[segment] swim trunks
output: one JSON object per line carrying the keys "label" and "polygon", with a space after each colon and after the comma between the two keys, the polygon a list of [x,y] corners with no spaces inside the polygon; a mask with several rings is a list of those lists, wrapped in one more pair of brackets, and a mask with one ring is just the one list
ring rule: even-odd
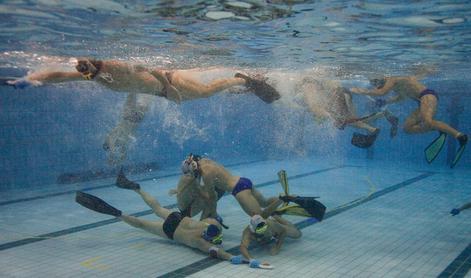
{"label": "swim trunks", "polygon": [[439,99],[437,94],[434,90],[428,89],[426,89],[422,91],[419,96],[418,101],[420,104],[420,100],[423,96],[430,95],[434,95],[438,102],[438,98]]}
{"label": "swim trunks", "polygon": [[235,196],[240,192],[244,190],[251,190],[253,186],[253,185],[250,179],[245,178],[241,177],[235,186],[232,192],[232,195]]}
{"label": "swim trunks", "polygon": [[168,238],[173,239],[173,238],[175,231],[182,220],[184,218],[180,212],[172,212],[166,219],[163,224],[163,230],[168,237]]}

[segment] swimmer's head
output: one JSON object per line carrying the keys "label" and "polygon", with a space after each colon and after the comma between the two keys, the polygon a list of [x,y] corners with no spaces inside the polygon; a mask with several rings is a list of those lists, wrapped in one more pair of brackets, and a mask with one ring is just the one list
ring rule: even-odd
{"label": "swimmer's head", "polygon": [[369,81],[371,85],[378,89],[382,88],[382,86],[383,88],[386,82],[386,78],[373,78],[375,79],[370,79]]}
{"label": "swimmer's head", "polygon": [[223,237],[222,230],[217,226],[213,224],[209,224],[203,232],[202,237],[204,239],[209,242],[213,244],[218,245],[222,244]]}
{"label": "swimmer's head", "polygon": [[181,169],[183,173],[183,174],[188,175],[194,176],[195,178],[199,176],[199,166],[198,161],[202,158],[198,155],[194,155],[190,153],[188,157],[182,162]]}
{"label": "swimmer's head", "polygon": [[251,218],[249,226],[250,231],[256,235],[254,236],[263,236],[267,230],[268,228],[268,226],[266,220],[260,215],[255,215],[251,217]]}
{"label": "swimmer's head", "polygon": [[88,80],[90,80],[94,78],[98,71],[97,67],[95,65],[94,61],[91,60],[86,58],[78,58],[77,61],[76,70],[81,73],[84,78]]}

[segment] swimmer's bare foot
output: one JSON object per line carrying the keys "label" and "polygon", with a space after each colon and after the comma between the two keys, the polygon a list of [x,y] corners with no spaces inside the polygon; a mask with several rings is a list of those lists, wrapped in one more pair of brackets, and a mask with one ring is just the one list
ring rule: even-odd
{"label": "swimmer's bare foot", "polygon": [[267,83],[266,84],[266,79],[258,77],[250,77],[244,74],[240,73],[236,73],[235,76],[237,78],[241,78],[245,80],[246,82],[246,87],[252,90],[254,94],[267,103],[271,103],[277,100],[281,97],[280,95],[276,90],[276,89],[271,86]]}

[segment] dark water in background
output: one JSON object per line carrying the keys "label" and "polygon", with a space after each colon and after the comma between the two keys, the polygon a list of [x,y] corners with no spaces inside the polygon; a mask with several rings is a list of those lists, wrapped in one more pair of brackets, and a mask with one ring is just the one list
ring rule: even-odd
{"label": "dark water in background", "polygon": [[[445,121],[455,120],[461,129],[469,134],[471,93],[469,81],[471,44],[471,3],[467,1],[244,1],[246,7],[236,7],[227,1],[126,1],[43,1],[3,1],[0,5],[0,73],[4,76],[21,76],[28,70],[49,66],[63,68],[70,64],[69,57],[90,56],[107,59],[116,59],[172,68],[223,66],[257,68],[288,73],[290,77],[299,72],[308,70],[325,78],[340,79],[353,83],[380,74],[413,74],[428,73],[425,83],[448,97],[441,97],[438,116]],[[316,125],[305,111],[289,109],[280,105],[269,106],[250,96],[219,96],[208,99],[195,101],[177,106],[156,97],[152,110],[141,127],[129,154],[128,164],[156,162],[161,165],[176,165],[186,153],[194,150],[224,161],[255,157],[278,158],[312,155],[338,162],[366,158],[365,150],[354,149],[349,143],[351,131],[337,132],[328,127]],[[18,91],[4,86],[0,87],[0,131],[1,157],[0,189],[54,183],[60,174],[107,168],[105,155],[101,147],[105,135],[118,120],[126,94],[111,92],[92,84],[71,83]],[[379,138],[374,151],[374,159],[405,165],[428,168],[423,162],[423,149],[435,134],[412,137],[401,133],[392,143],[385,134]],[[403,121],[416,104],[408,103],[391,108]],[[229,18],[221,20],[210,19],[211,12],[224,11]],[[470,156],[468,150],[459,166],[463,169],[469,169]],[[433,166],[446,168],[444,152]],[[360,99],[360,109],[366,109],[365,101]],[[378,122],[379,127],[388,127],[384,122]],[[283,77],[276,82],[284,83]]]}

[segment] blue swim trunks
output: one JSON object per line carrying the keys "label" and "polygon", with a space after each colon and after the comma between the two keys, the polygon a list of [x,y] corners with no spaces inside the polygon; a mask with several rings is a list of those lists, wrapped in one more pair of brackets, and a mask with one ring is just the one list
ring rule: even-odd
{"label": "blue swim trunks", "polygon": [[240,192],[244,190],[252,189],[253,185],[250,179],[245,178],[241,177],[235,186],[232,192],[232,195],[235,196]]}
{"label": "blue swim trunks", "polygon": [[429,89],[426,89],[422,91],[419,96],[419,100],[418,100],[420,103],[420,100],[423,96],[428,95],[432,95],[436,97],[436,98],[438,102],[438,97],[437,93],[433,90]]}

